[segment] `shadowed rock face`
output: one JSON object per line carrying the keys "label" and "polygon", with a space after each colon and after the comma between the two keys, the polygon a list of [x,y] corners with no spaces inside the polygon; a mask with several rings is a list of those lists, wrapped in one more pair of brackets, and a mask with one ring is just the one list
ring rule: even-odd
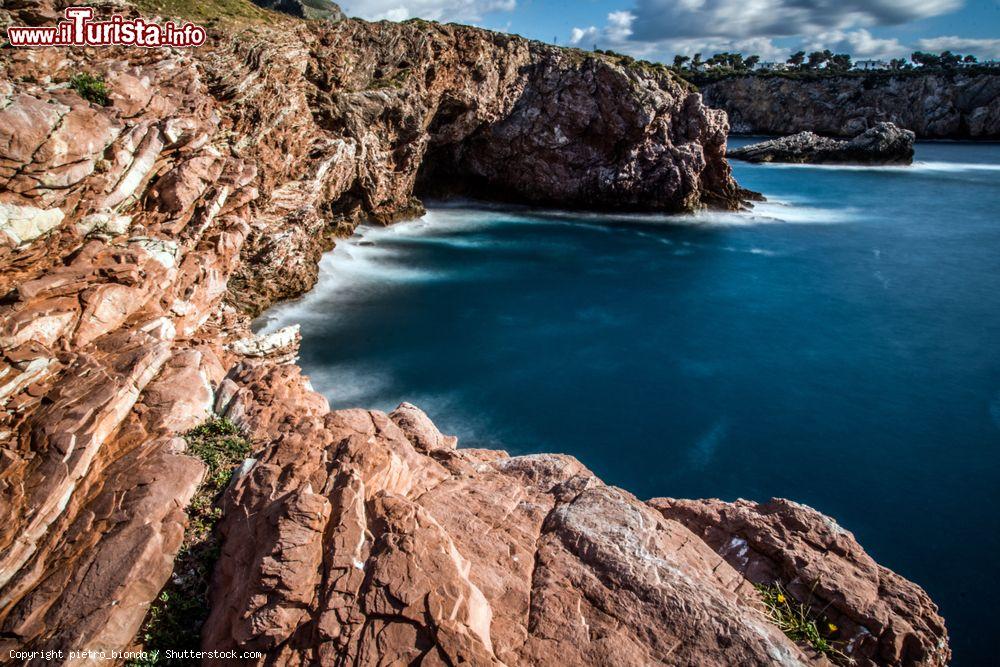
{"label": "shadowed rock face", "polygon": [[918,138],[965,138],[994,139],[1000,137],[1000,74],[970,74],[955,73],[914,76],[896,76],[834,77],[817,80],[756,76],[730,78],[702,86],[706,104],[727,111],[734,133],[784,135],[807,131],[829,136],[852,137],[881,122],[890,122],[914,132]]}
{"label": "shadowed rock face", "polygon": [[[0,62],[0,515],[0,649],[123,649],[130,645],[153,598],[168,579],[204,465],[184,452],[182,434],[218,410],[245,427],[256,451],[226,495],[222,553],[215,579],[205,645],[262,648],[265,663],[410,662],[649,664],[799,664],[816,660],[767,623],[745,578],[686,527],[594,478],[579,462],[564,456],[509,457],[502,452],[459,450],[416,408],[405,404],[389,415],[362,411],[330,412],[293,366],[298,333],[292,329],[255,340],[247,314],[312,287],[320,254],[364,219],[386,222],[421,210],[413,192],[421,172],[467,172],[473,184],[527,200],[582,206],[682,210],[706,204],[736,207],[741,195],[724,160],[726,119],[676,82],[508,36],[436,24],[305,23],[284,19],[234,35],[218,35],[198,51],[103,48],[4,50]],[[111,94],[109,106],[92,105],[64,84],[80,70],[105,77]],[[899,605],[898,617],[931,614],[930,607]]]}
{"label": "shadowed rock face", "polygon": [[890,123],[880,123],[849,141],[845,141],[821,137],[811,132],[803,132],[786,137],[760,142],[729,151],[727,157],[756,163],[771,162],[829,164],[843,163],[854,164],[903,165],[911,164],[914,152],[914,132],[903,130]]}
{"label": "shadowed rock face", "polygon": [[706,108],[698,95],[667,73],[633,70],[581,51],[560,49],[515,37],[463,27],[414,22],[403,24],[373,24],[349,22],[320,30],[313,56],[323,66],[306,72],[316,89],[313,105],[322,127],[352,136],[362,147],[385,150],[393,171],[379,174],[379,197],[369,200],[376,213],[389,218],[407,209],[416,177],[422,168],[421,186],[437,192],[468,191],[481,196],[581,208],[683,211],[709,204],[733,208],[741,198],[723,158],[728,128],[724,114]]}

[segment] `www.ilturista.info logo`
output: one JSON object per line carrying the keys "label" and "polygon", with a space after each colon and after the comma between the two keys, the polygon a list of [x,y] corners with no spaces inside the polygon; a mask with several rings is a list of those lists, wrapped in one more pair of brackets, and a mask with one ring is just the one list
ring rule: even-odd
{"label": "www.ilturista.info logo", "polygon": [[92,7],[76,6],[65,9],[66,18],[53,27],[10,26],[7,30],[8,40],[12,46],[36,47],[41,46],[98,46],[119,45],[149,47],[190,47],[202,45],[206,39],[206,31],[203,27],[189,22],[182,25],[170,21],[160,24],[149,22],[141,18],[129,19],[114,13],[109,20],[101,21],[93,20],[94,11]]}

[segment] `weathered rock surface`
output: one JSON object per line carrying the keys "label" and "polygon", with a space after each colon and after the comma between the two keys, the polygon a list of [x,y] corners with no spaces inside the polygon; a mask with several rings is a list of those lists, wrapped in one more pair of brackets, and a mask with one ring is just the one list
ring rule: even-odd
{"label": "weathered rock surface", "polygon": [[918,138],[993,139],[1000,137],[1000,74],[955,74],[898,75],[883,74],[815,79],[754,76],[729,78],[701,86],[707,105],[727,111],[733,132],[747,134],[785,135],[807,131],[829,136],[853,137],[880,122],[889,122],[916,133]]}
{"label": "weathered rock surface", "polygon": [[761,505],[742,500],[731,503],[715,500],[678,500],[659,498],[648,502],[667,519],[678,521],[700,537],[749,581],[759,584],[780,583],[803,603],[822,610],[838,627],[848,656],[859,665],[947,665],[950,657],[944,623],[925,591],[875,562],[856,541],[852,534],[828,517],[808,507],[780,498]]}
{"label": "weathered rock surface", "polygon": [[[257,450],[229,491],[206,646],[262,648],[266,664],[361,662],[700,664],[797,664],[815,660],[765,621],[747,580],[686,527],[598,480],[569,456],[509,457],[502,452],[460,450],[416,407],[404,404],[390,415],[362,411],[332,412],[292,365],[299,337],[294,329],[259,338],[249,331],[249,315],[312,286],[320,254],[362,220],[388,222],[419,210],[418,182],[572,206],[684,210],[703,205],[737,206],[742,196],[724,160],[726,119],[669,76],[639,71],[509,36],[434,24],[307,23],[283,19],[233,35],[217,33],[200,50],[84,49],[3,49],[0,69],[0,515],[0,649],[122,649],[130,645],[154,597],[169,578],[204,464],[184,453],[182,434],[217,409],[245,427]],[[108,107],[86,102],[66,84],[80,70],[102,75],[111,90]],[[51,4],[7,3],[3,20],[43,24],[55,15]],[[897,616],[917,628],[923,608],[899,606]]]}
{"label": "weathered rock surface", "polygon": [[553,455],[510,457],[504,452],[427,446],[441,436],[420,410],[405,404],[391,415],[360,410],[329,412],[323,399],[308,389],[295,366],[263,368],[237,367],[228,379],[238,388],[219,410],[259,437],[260,451],[230,491],[223,526],[224,546],[212,592],[212,612],[203,637],[204,647],[264,650],[276,664],[340,664],[429,661],[434,664],[806,664],[811,660],[763,617],[752,587],[716,553],[677,522],[665,519],[624,491],[604,485],[572,457]]}
{"label": "weathered rock surface", "polygon": [[846,141],[822,137],[811,132],[802,132],[786,137],[761,142],[728,151],[727,157],[757,163],[770,162],[830,164],[835,163],[855,164],[902,165],[911,164],[914,152],[914,132],[903,130],[890,123],[879,123],[851,140]]}

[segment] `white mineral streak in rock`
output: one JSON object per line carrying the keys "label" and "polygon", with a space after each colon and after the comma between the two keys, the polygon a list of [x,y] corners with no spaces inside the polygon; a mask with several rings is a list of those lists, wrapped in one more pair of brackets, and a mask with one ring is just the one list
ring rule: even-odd
{"label": "white mineral streak in rock", "polygon": [[285,327],[269,334],[241,339],[230,343],[226,348],[240,355],[252,357],[266,357],[278,353],[285,353],[290,349],[297,348],[301,339],[300,330],[300,325],[294,324]]}
{"label": "white mineral streak in rock", "polygon": [[57,227],[64,218],[64,214],[58,207],[46,210],[34,207],[0,203],[0,230],[4,233],[18,246],[26,245]]}

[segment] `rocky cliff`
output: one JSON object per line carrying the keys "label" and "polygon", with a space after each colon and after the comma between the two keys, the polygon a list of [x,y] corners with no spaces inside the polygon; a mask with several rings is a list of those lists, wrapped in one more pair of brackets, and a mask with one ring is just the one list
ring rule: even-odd
{"label": "rocky cliff", "polygon": [[806,131],[833,136],[852,137],[884,121],[915,132],[919,139],[994,139],[1000,137],[1000,74],[920,74],[907,73],[896,76],[880,73],[871,75],[815,78],[794,78],[778,76],[750,76],[729,78],[706,84],[701,88],[707,104],[724,110],[728,113],[733,131],[738,133],[786,135]]}
{"label": "rocky cliff", "polygon": [[[275,16],[261,24],[214,31],[209,44],[195,51],[105,48],[2,50],[0,75],[0,514],[0,651],[116,649],[153,643],[171,614],[189,622],[208,603],[201,638],[205,649],[261,650],[260,664],[827,664],[843,653],[863,664],[944,665],[950,655],[943,623],[924,591],[871,562],[849,534],[812,509],[731,506],[747,520],[735,523],[726,504],[707,503],[701,515],[665,500],[650,505],[602,483],[573,458],[560,455],[513,457],[498,451],[459,449],[416,408],[405,404],[391,414],[355,410],[331,412],[294,364],[295,330],[258,340],[248,330],[249,317],[264,306],[312,287],[320,254],[362,220],[386,222],[418,212],[420,187],[579,207],[679,211],[706,205],[737,207],[741,196],[724,159],[726,118],[668,75],[630,70],[608,61],[474,28],[423,23],[303,22]],[[828,617],[837,653],[820,652],[783,634],[753,584],[782,587]],[[213,414],[227,418],[215,450],[190,434],[212,434]],[[72,82],[83,72],[105,81],[106,99]],[[191,556],[209,533],[213,542],[194,566]],[[35,6],[20,21],[52,20]],[[763,567],[746,569],[744,543]],[[97,664],[85,655],[64,664]],[[233,456],[243,462],[228,482]],[[212,578],[210,598],[197,583]]]}

